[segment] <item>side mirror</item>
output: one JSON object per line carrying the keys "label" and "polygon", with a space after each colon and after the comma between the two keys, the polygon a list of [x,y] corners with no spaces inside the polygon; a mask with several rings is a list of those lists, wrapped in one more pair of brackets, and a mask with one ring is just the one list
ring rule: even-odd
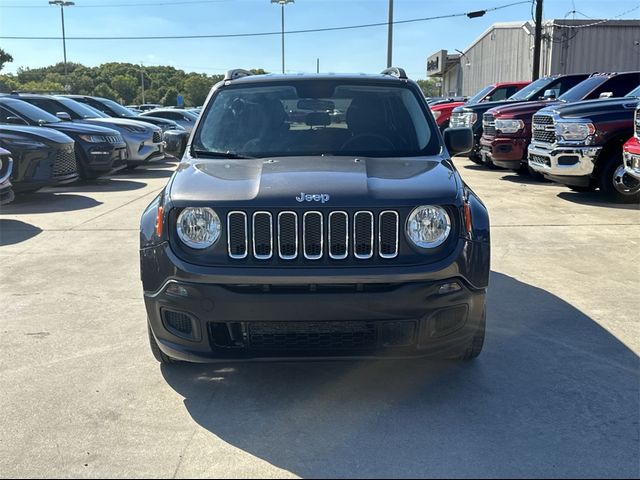
{"label": "side mirror", "polygon": [[474,145],[474,138],[472,129],[467,127],[461,127],[457,128],[448,128],[444,130],[444,143],[451,156],[458,154],[466,153],[472,150]]}
{"label": "side mirror", "polygon": [[557,93],[555,90],[547,89],[549,90],[545,90],[543,95],[542,99],[546,100],[550,100],[558,98],[557,97]]}
{"label": "side mirror", "polygon": [[22,125],[27,125],[27,122],[25,121],[21,118],[17,116],[7,116],[5,122],[9,124]]}
{"label": "side mirror", "polygon": [[56,112],[56,117],[64,121],[72,121],[70,114],[66,112]]}
{"label": "side mirror", "polygon": [[612,98],[613,96],[613,92],[603,92],[599,95],[599,99],[603,99]]}

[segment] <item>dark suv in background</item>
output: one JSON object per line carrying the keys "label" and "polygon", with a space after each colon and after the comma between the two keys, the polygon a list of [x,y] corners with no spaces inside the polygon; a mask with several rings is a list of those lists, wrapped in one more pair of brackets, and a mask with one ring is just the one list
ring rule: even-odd
{"label": "dark suv in background", "polygon": [[75,122],[107,127],[116,130],[120,133],[127,144],[127,167],[133,167],[163,160],[165,158],[162,131],[159,127],[137,120],[110,117],[81,103],[65,97],[28,94],[18,94],[15,98],[25,101],[48,112],[62,120],[67,120]]}
{"label": "dark suv in background", "polygon": [[75,143],[75,151],[78,170],[82,179],[93,179],[122,168],[126,167],[126,144],[120,133],[112,129],[91,125],[66,122],[47,112],[24,101],[8,96],[0,96],[0,123],[10,124],[25,125],[50,128],[61,132],[72,138]]}
{"label": "dark suv in background", "polygon": [[0,124],[0,147],[10,150],[13,160],[13,171],[11,178],[14,190],[18,193],[37,190],[43,187],[72,182],[78,179],[78,173],[74,145],[74,141],[68,136],[54,129],[14,125]]}

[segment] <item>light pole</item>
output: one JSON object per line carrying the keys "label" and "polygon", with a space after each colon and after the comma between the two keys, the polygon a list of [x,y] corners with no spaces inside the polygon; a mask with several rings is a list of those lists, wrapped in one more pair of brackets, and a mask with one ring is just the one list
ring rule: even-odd
{"label": "light pole", "polygon": [[67,68],[66,45],[65,27],[64,14],[64,7],[72,6],[76,4],[72,1],[56,0],[49,0],[49,4],[55,6],[60,6],[62,28],[63,46],[64,64],[65,86],[65,91],[68,87],[67,76]]}
{"label": "light pole", "polygon": [[284,9],[285,5],[290,3],[294,3],[294,0],[271,0],[271,4],[280,4],[281,8],[281,38],[282,60],[282,73],[285,74],[285,20]]}
{"label": "light pole", "polygon": [[392,68],[392,55],[393,33],[393,0],[389,0],[388,11],[388,34],[387,57],[387,68]]}
{"label": "light pole", "polygon": [[144,69],[142,61],[140,64],[141,69],[140,72],[141,78],[142,100],[142,104],[145,104],[145,95],[144,76]]}

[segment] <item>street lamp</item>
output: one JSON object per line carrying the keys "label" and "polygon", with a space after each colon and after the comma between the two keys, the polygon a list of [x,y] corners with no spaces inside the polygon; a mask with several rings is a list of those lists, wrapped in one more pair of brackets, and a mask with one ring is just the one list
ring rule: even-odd
{"label": "street lamp", "polygon": [[76,4],[72,1],[56,0],[49,0],[49,4],[55,6],[60,6],[62,29],[63,43],[64,65],[65,85],[65,89],[69,88],[68,87],[67,82],[67,69],[66,46],[65,26],[64,17],[64,7],[72,6]]}
{"label": "street lamp", "polygon": [[282,45],[282,73],[285,74],[285,38],[284,29],[285,31],[284,9],[285,5],[290,3],[294,3],[294,0],[271,0],[271,4],[280,4],[281,8],[281,27],[282,37],[281,41]]}

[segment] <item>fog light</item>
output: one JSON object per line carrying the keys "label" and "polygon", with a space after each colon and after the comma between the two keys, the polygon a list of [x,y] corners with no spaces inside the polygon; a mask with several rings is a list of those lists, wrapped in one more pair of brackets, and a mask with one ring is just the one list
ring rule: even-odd
{"label": "fog light", "polygon": [[461,285],[457,282],[452,282],[441,285],[438,291],[438,294],[442,295],[451,293],[459,291],[462,289]]}
{"label": "fog light", "polygon": [[190,296],[188,290],[184,287],[180,285],[174,283],[169,285],[166,289],[166,293],[170,295],[186,297]]}

